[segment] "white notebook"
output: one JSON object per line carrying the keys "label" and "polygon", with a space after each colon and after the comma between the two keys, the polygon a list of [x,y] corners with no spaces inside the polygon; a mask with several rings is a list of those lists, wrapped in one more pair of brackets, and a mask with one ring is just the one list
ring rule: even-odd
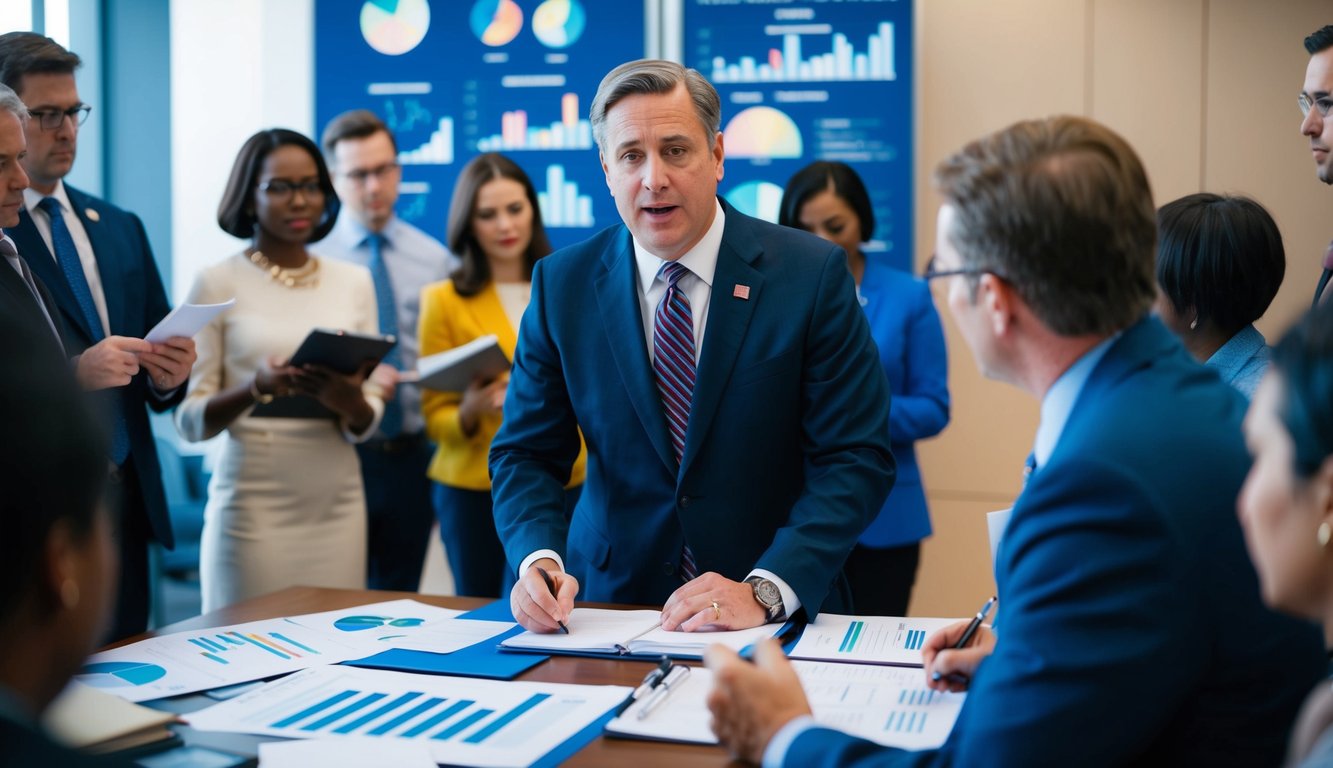
{"label": "white notebook", "polygon": [[710,644],[719,643],[739,651],[760,640],[776,635],[783,625],[769,624],[752,629],[709,632],[684,632],[663,630],[660,626],[661,611],[655,610],[626,610],[575,608],[566,624],[570,634],[525,632],[503,640],[501,646],[505,648],[557,653],[573,653],[655,655],[664,654],[679,657],[702,658],[703,652]]}

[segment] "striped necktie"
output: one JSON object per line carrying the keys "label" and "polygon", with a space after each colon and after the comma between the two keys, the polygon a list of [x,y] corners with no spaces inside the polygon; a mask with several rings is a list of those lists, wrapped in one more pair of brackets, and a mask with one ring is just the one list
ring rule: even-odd
{"label": "striped necktie", "polygon": [[[398,336],[397,307],[394,293],[387,266],[383,257],[384,235],[372,232],[366,239],[371,257],[368,265],[372,275],[377,303],[379,332],[383,335]],[[395,396],[386,403],[379,429],[386,439],[393,439],[402,432],[403,411],[399,399]],[[399,345],[395,344],[381,362],[397,369],[401,369],[401,359]]]}
{"label": "striped necktie", "polygon": [[[691,406],[696,370],[696,346],[689,298],[677,282],[690,271],[676,261],[664,265],[660,276],[667,284],[667,290],[655,311],[653,344],[654,350],[654,369],[675,457],[679,466],[682,459]],[[680,571],[683,580],[689,581],[700,575],[690,547],[686,543],[682,548]]]}

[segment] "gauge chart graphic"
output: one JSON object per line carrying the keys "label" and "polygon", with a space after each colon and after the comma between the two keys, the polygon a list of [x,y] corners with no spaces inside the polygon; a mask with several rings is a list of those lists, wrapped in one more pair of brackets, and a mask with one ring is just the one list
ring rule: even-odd
{"label": "gauge chart graphic", "polygon": [[379,53],[392,56],[404,54],[415,48],[424,38],[430,25],[430,10],[427,0],[367,0],[361,8],[360,21],[362,35],[368,45]]}
{"label": "gauge chart graphic", "polygon": [[93,663],[84,666],[76,676],[80,682],[99,688],[117,688],[129,686],[139,686],[156,681],[166,675],[166,670],[161,665],[140,662],[114,661]]}
{"label": "gauge chart graphic", "polygon": [[[738,210],[747,215],[777,224],[784,189],[775,183],[764,181],[750,181],[738,185],[729,192],[724,194],[725,199]],[[730,147],[726,147],[730,155]]]}
{"label": "gauge chart graphic", "polygon": [[587,23],[586,13],[579,0],[545,0],[535,11],[532,18],[533,33],[541,43],[551,48],[563,48],[574,44],[582,35]]}
{"label": "gauge chart graphic", "polygon": [[779,158],[788,159],[801,158],[803,151],[803,143],[801,133],[795,122],[785,113],[772,107],[756,106],[743,110],[729,121],[724,131],[724,144],[728,158]]}
{"label": "gauge chart graphic", "polygon": [[470,26],[476,37],[485,45],[495,47],[506,45],[514,39],[522,29],[523,19],[523,11],[514,0],[478,0],[473,7],[470,17]]}

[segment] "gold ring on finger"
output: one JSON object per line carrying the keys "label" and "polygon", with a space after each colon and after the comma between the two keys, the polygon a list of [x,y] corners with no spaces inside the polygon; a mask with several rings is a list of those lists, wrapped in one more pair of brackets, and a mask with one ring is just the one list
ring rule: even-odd
{"label": "gold ring on finger", "polygon": [[711,606],[714,612],[715,616],[715,621],[720,621],[721,617],[721,613],[719,605],[717,601],[712,601]]}

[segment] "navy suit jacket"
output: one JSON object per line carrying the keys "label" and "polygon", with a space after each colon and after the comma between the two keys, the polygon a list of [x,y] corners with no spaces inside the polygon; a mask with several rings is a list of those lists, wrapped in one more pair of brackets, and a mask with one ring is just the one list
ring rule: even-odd
{"label": "navy suit jacket", "polygon": [[[65,184],[66,193],[91,242],[100,273],[111,335],[141,338],[171,310],[142,222],[137,216]],[[145,404],[157,411],[169,410],[181,401],[186,387],[182,386],[168,399],[158,399],[149,389],[146,375],[141,372],[127,386],[104,391],[98,398],[107,408],[118,408],[124,413],[130,444],[130,453],[154,536],[168,548],[174,543],[162,482],[160,466]],[[46,285],[60,311],[65,349],[69,356],[78,356],[94,343],[94,336],[58,263],[42,238],[26,208],[20,214],[19,225],[7,231],[35,275]]]}
{"label": "navy suit jacket", "polygon": [[947,382],[947,355],[941,322],[927,285],[907,272],[867,260],[860,287],[865,312],[892,395],[889,429],[896,466],[894,487],[880,512],[859,540],[862,545],[881,549],[917,543],[931,534],[931,524],[915,449],[915,441],[937,435],[949,422],[950,400]]}
{"label": "navy suit jacket", "polygon": [[1274,614],[1264,607],[1235,512],[1236,497],[1250,462],[1240,435],[1245,399],[1192,359],[1158,320],[1149,317],[1129,329],[1114,343],[1086,382],[1051,458],[1034,473],[1015,506],[997,558],[1001,609],[995,653],[981,665],[952,736],[940,751],[912,753],[886,749],[824,728],[799,735],[788,752],[787,765],[1119,766],[1124,765],[1260,766],[1281,763],[1287,733],[1303,697],[1326,670],[1319,633],[1313,626]]}
{"label": "navy suit jacket", "polygon": [[[62,333],[61,316],[52,296],[41,279],[33,276],[46,313],[38,304],[20,275],[0,257],[0,290],[0,313],[14,321],[22,333],[38,338],[45,338],[51,341],[51,349],[63,354],[63,341],[51,332],[54,324],[56,334]],[[48,325],[47,318],[48,313],[52,322]]]}
{"label": "navy suit jacket", "polygon": [[[557,550],[581,585],[581,599],[661,605],[682,582],[677,570],[683,543],[688,542],[701,572],[713,571],[738,581],[758,566],[785,579],[812,618],[821,608],[846,610],[850,600],[840,569],[857,538],[877,512],[892,484],[895,469],[887,435],[889,392],[841,250],[815,237],[747,217],[724,203],[726,222],[714,280],[681,466],[677,467],[646,346],[631,235],[619,225],[537,262],[530,305],[523,317],[504,413],[490,456],[496,526],[512,566],[539,549]],[[587,443],[587,479],[571,521],[565,516],[563,487],[579,450],[579,426]]]}

